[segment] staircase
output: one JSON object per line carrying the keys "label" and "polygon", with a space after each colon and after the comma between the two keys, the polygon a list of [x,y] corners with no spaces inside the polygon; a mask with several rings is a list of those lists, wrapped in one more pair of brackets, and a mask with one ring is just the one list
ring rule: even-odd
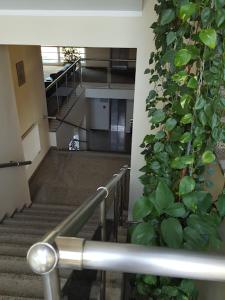
{"label": "staircase", "polygon": [[[31,245],[40,240],[42,236],[52,229],[67,217],[71,213],[76,209],[76,206],[33,203],[31,207],[25,208],[20,212],[16,212],[13,217],[4,219],[0,226],[0,300],[20,300],[43,299],[43,291],[42,282],[41,277],[32,273],[26,261],[26,255],[28,250]],[[78,236],[89,240],[93,238],[99,223],[99,218],[97,212],[83,228]],[[60,270],[61,287],[63,288],[67,280],[71,274],[71,270]]]}

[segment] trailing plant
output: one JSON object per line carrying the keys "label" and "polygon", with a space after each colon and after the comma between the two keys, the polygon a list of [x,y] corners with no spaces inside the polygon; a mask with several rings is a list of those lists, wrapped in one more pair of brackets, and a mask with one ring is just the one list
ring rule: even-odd
{"label": "trailing plant", "polygon": [[[133,210],[133,219],[138,222],[132,229],[131,242],[137,244],[160,246],[201,251],[216,250],[221,247],[221,240],[218,229],[225,214],[225,195],[223,191],[213,202],[212,195],[207,191],[213,183],[205,178],[205,174],[214,172],[213,165],[216,161],[215,148],[216,143],[225,141],[225,128],[221,120],[225,107],[225,98],[223,94],[223,90],[225,79],[225,0],[194,0],[190,2],[186,0],[158,0],[155,9],[159,19],[151,26],[155,34],[155,52],[150,53],[149,66],[144,72],[150,76],[149,83],[153,86],[146,100],[146,107],[152,132],[144,137],[142,146],[146,164],[141,170],[143,174],[140,179],[144,186],[144,194],[135,204]],[[197,299],[197,291],[193,282],[189,280],[138,275],[136,284],[139,294],[144,295],[144,299]]]}

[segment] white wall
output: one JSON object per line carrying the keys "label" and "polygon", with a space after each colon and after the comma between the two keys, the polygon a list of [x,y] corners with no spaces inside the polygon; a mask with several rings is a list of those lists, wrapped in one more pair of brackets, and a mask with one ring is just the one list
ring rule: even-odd
{"label": "white wall", "polygon": [[[9,50],[12,74],[13,76],[14,88],[18,113],[20,124],[21,137],[28,131],[30,131],[24,143],[26,157],[32,157],[32,164],[27,169],[27,178],[29,179],[40,163],[46,154],[49,148],[48,125],[48,121],[42,117],[47,114],[47,109],[44,84],[42,63],[40,46],[9,46]],[[18,86],[17,72],[16,69],[16,63],[21,61],[25,62],[24,63],[25,76],[26,82],[22,86]],[[36,148],[32,147],[32,135],[34,131],[28,129],[32,127],[36,127],[38,131],[38,135],[35,136],[40,139],[36,141]],[[36,150],[36,155],[33,154]]]}
{"label": "white wall", "polygon": [[145,102],[149,89],[148,77],[144,73],[145,68],[148,66],[149,54],[154,48],[154,35],[149,27],[155,19],[154,5],[156,1],[148,0],[144,0],[143,15],[140,17],[39,17],[1,16],[0,21],[0,44],[7,44],[54,45],[63,45],[83,47],[100,47],[137,48],[136,82],[135,85],[134,110],[134,124],[132,148],[131,169],[131,207],[133,202],[142,192],[142,186],[138,179],[140,175],[139,169],[144,163],[143,157],[140,154],[141,150],[139,147],[146,132],[149,132],[149,124],[145,110]]}
{"label": "white wall", "polygon": [[[19,122],[17,112],[15,96],[13,86],[13,82],[11,74],[9,55],[7,46],[0,46],[0,89],[0,163],[4,163],[13,160],[17,161],[24,160]],[[30,198],[28,184],[26,178],[25,166],[16,168],[12,168],[0,169],[0,221],[5,214],[10,215],[13,213],[16,208],[19,209],[25,205],[30,203]]]}

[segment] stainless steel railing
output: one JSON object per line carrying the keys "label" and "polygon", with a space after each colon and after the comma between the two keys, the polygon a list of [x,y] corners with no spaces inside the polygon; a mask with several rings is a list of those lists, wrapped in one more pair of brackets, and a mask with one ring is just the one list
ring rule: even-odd
{"label": "stainless steel railing", "polygon": [[[61,296],[59,283],[58,268],[68,268],[72,270],[93,269],[102,271],[102,278],[101,299],[105,299],[105,271],[111,271],[153,275],[214,281],[225,281],[225,257],[222,255],[210,254],[157,247],[150,247],[138,245],[113,243],[105,242],[105,230],[106,200],[112,191],[114,195],[114,207],[127,197],[126,190],[126,179],[129,167],[123,167],[119,173],[115,175],[107,185],[103,187],[99,187],[95,195],[87,201],[51,232],[44,237],[40,242],[32,246],[29,251],[27,257],[30,266],[34,272],[43,276],[44,282],[44,292],[46,300],[59,300]],[[99,205],[101,205],[101,232],[102,242],[90,241],[79,238],[66,236],[72,227],[75,235],[79,232],[82,227],[90,217],[95,209]],[[114,209],[118,212],[118,207]],[[118,217],[118,213],[114,215]]]}
{"label": "stainless steel railing", "polygon": [[[105,242],[106,236],[106,203],[110,196],[113,195],[114,213],[114,222],[116,223],[114,226],[114,239],[117,240],[117,232],[118,224],[121,218],[119,212],[121,211],[120,206],[128,199],[128,177],[129,167],[124,166],[119,173],[114,175],[110,181],[104,186],[100,186],[92,197],[88,199],[66,219],[50,232],[43,237],[42,240],[31,247],[28,252],[27,257],[28,262],[32,270],[36,273],[42,275],[44,286],[44,296],[46,300],[59,300],[61,296],[58,271],[59,254],[58,249],[55,243],[58,237],[66,235],[72,231],[74,235],[78,234],[81,229],[91,217],[98,206],[100,206],[101,239]],[[101,289],[102,299],[104,299],[105,291],[105,274],[103,271],[102,276],[102,287]],[[80,253],[74,249],[73,259]],[[80,261],[81,257],[78,257],[78,264]],[[82,238],[79,242],[83,243]],[[71,237],[72,240],[76,238]]]}

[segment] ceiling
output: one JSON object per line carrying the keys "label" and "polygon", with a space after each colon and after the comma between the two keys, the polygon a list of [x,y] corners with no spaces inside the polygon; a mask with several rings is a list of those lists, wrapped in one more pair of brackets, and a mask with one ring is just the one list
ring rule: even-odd
{"label": "ceiling", "polygon": [[63,15],[86,16],[84,15],[97,16],[141,16],[142,12],[142,0],[46,0],[7,0],[0,0],[0,15]]}

